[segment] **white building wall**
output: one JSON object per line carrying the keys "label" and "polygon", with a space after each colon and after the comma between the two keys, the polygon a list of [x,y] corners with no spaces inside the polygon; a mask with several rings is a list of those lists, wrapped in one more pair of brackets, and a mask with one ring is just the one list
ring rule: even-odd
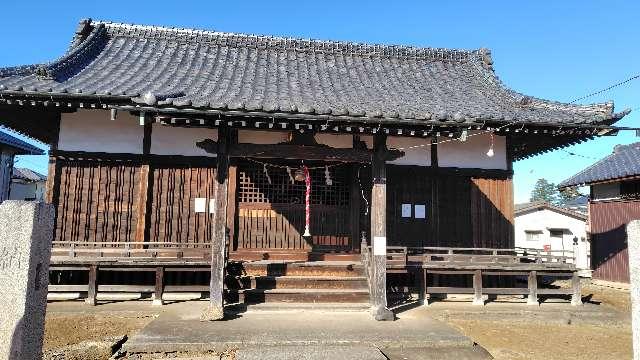
{"label": "white building wall", "polygon": [[217,141],[218,137],[217,129],[176,127],[154,123],[152,126],[151,145],[150,154],[163,155],[202,156],[208,156],[215,157],[215,154],[208,153],[202,149],[197,147],[195,143],[207,139]]}
{"label": "white building wall", "polygon": [[24,183],[20,182],[12,181],[9,196],[9,200],[22,200],[33,199],[36,201],[41,201],[44,199],[45,185],[45,181],[35,182],[30,182]]}
{"label": "white building wall", "polygon": [[93,110],[81,109],[74,113],[62,113],[58,149],[68,151],[77,151],[142,154],[143,126],[139,126],[139,118],[131,115],[127,112],[120,112],[115,120],[110,120],[110,112],[106,110]]}
{"label": "white building wall", "polygon": [[[550,245],[550,249],[556,251],[564,250],[569,252],[573,252],[573,238],[578,237],[577,268],[586,270],[590,269],[590,246],[586,236],[586,224],[584,220],[580,220],[548,209],[543,209],[516,216],[514,220],[515,236],[515,247],[538,249],[543,250],[545,245]],[[530,241],[526,239],[526,231],[541,231],[538,241]],[[550,229],[566,229],[561,240],[551,237]]]}

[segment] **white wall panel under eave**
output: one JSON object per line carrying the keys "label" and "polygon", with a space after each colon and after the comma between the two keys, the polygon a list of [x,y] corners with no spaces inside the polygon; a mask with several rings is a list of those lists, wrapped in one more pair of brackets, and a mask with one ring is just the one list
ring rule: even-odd
{"label": "white wall panel under eave", "polygon": [[189,127],[177,127],[159,124],[155,122],[152,126],[151,146],[150,153],[158,155],[170,155],[193,156],[210,156],[215,157],[215,154],[211,154],[197,147],[195,143],[207,139],[217,141],[218,137],[217,129]]}
{"label": "white wall panel under eave", "polygon": [[106,110],[95,110],[81,109],[74,113],[63,113],[61,117],[58,150],[96,152],[141,154],[144,130],[139,124],[139,118],[132,115],[127,112],[120,112],[116,120],[110,120],[110,112]]}
{"label": "white wall panel under eave", "polygon": [[490,148],[491,140],[490,134],[486,133],[477,134],[477,132],[469,132],[469,136],[465,142],[455,140],[444,142],[448,138],[439,138],[438,151],[438,166],[443,167],[474,168],[489,169],[508,169],[507,165],[506,142],[505,137],[494,135],[494,157],[487,156],[487,152]]}
{"label": "white wall panel under eave", "polygon": [[[406,137],[394,136],[389,136],[387,139],[387,147],[390,149],[400,149],[405,152],[404,156],[393,161],[388,162],[388,164],[402,165],[431,166],[431,152],[430,148],[431,138]],[[373,149],[373,136],[369,135],[365,135],[360,138],[366,144],[368,149]]]}
{"label": "white wall panel under eave", "polygon": [[276,144],[288,141],[289,135],[289,131],[284,131],[244,130],[238,130],[238,143],[259,144]]}
{"label": "white wall panel under eave", "polygon": [[323,133],[319,133],[314,136],[316,140],[319,144],[323,144],[335,148],[353,148],[353,136],[350,134],[337,134]]}

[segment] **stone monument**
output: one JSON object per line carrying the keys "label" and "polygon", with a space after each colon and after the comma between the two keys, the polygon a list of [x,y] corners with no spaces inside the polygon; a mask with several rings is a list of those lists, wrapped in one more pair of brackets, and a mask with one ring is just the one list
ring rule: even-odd
{"label": "stone monument", "polygon": [[4,201],[0,206],[0,290],[3,308],[0,312],[0,359],[19,359],[24,360],[41,359],[47,294],[49,266],[54,217],[54,207],[50,204],[21,201]]}
{"label": "stone monument", "polygon": [[633,358],[635,360],[640,360],[640,220],[632,220],[627,226],[628,253],[629,263],[630,283],[632,312],[631,316],[632,320]]}

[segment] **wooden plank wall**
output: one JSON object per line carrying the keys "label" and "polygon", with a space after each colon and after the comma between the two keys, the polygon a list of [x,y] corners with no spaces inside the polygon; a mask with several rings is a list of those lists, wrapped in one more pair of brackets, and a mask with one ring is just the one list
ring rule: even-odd
{"label": "wooden plank wall", "polygon": [[476,247],[499,248],[513,248],[515,245],[513,224],[514,224],[513,184],[511,178],[499,179],[501,178],[471,178],[471,212],[473,241],[472,246]]}
{"label": "wooden plank wall", "polygon": [[[150,214],[149,235],[148,242],[199,243],[210,243],[212,222],[212,217],[209,211],[209,200],[215,198],[215,167],[193,167],[186,165],[185,166],[159,167],[153,167]],[[207,213],[194,213],[194,203],[196,198],[205,198],[207,203]]]}
{"label": "wooden plank wall", "polygon": [[136,205],[135,201],[138,195],[139,183],[138,179],[140,166],[129,162],[112,162],[65,160],[57,159],[60,170],[59,198],[57,204],[56,234],[55,241],[128,242],[135,240],[135,231],[137,222]]}
{"label": "wooden plank wall", "polygon": [[[480,178],[469,175],[435,171],[429,168],[408,166],[390,166],[388,170],[387,221],[388,243],[395,246],[491,247],[495,248],[514,247],[513,222],[513,190],[511,178]],[[427,219],[416,219],[413,213],[411,218],[402,218],[401,213],[402,203],[411,204],[427,204]]]}
{"label": "wooden plank wall", "polygon": [[626,226],[630,220],[640,219],[640,200],[593,201],[589,205],[589,223],[591,238],[591,260],[593,272],[593,278],[608,281],[629,283],[628,252],[627,247]]}
{"label": "wooden plank wall", "polygon": [[[91,160],[83,159],[57,158],[56,163],[60,176],[58,188],[59,196],[54,203],[57,207],[56,230],[55,241],[116,242],[126,242],[141,241],[187,243],[209,243],[211,232],[211,214],[208,212],[195,214],[194,209],[194,198],[206,198],[207,205],[215,197],[214,190],[215,164],[205,164],[201,161],[194,165],[188,163],[166,165],[167,161],[157,161],[149,165],[138,160],[97,159],[93,156]],[[148,187],[148,196],[139,196]],[[149,204],[139,204],[144,200]],[[142,181],[147,176],[148,182]],[[138,225],[143,226],[142,232]],[[149,177],[145,172],[151,172]]]}

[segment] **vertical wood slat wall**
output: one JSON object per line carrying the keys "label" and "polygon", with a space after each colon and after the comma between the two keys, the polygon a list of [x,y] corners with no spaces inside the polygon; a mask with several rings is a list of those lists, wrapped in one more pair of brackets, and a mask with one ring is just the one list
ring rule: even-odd
{"label": "vertical wood slat wall", "polygon": [[[455,174],[436,173],[427,168],[400,166],[391,166],[388,171],[388,197],[387,220],[388,244],[396,246],[430,246],[512,248],[514,244],[513,215],[513,188],[511,178],[481,178]],[[413,206],[417,204],[425,204],[427,209],[426,219],[416,219]],[[401,212],[403,204],[412,204],[412,218],[403,218]]]}
{"label": "vertical wood slat wall", "polygon": [[[194,213],[194,201],[196,197],[206,198],[207,204],[215,197],[213,186],[215,175],[215,164],[190,166],[191,165],[149,166],[133,161],[101,160],[75,160],[57,158],[55,163],[59,173],[58,198],[54,203],[57,207],[55,241],[95,242],[128,242],[139,241],[189,243],[208,243],[210,239],[211,215],[208,208],[206,213]],[[145,191],[140,177],[145,176],[144,171],[151,171],[149,178],[149,198],[140,195],[140,191]],[[145,214],[148,221],[139,218],[141,213],[138,201],[146,200],[150,202],[144,209],[149,209],[149,214]],[[145,223],[144,237],[140,236],[139,222]]]}
{"label": "vertical wood slat wall", "polygon": [[592,275],[594,279],[616,282],[629,283],[628,244],[627,246],[626,226],[630,221],[640,218],[640,200],[612,200],[610,201],[593,201],[589,203],[589,214],[591,241],[591,263],[594,271]]}
{"label": "vertical wood slat wall", "polygon": [[60,170],[59,198],[57,203],[56,236],[55,241],[125,242],[134,241],[137,221],[136,204],[139,188],[139,165],[124,162],[114,163],[109,163],[97,161],[87,161],[65,160],[57,159]]}
{"label": "vertical wood slat wall", "polygon": [[515,245],[514,232],[514,214],[513,183],[511,178],[501,179],[479,178],[472,178],[471,195],[471,211],[473,242],[472,247],[505,248],[513,248]]}

